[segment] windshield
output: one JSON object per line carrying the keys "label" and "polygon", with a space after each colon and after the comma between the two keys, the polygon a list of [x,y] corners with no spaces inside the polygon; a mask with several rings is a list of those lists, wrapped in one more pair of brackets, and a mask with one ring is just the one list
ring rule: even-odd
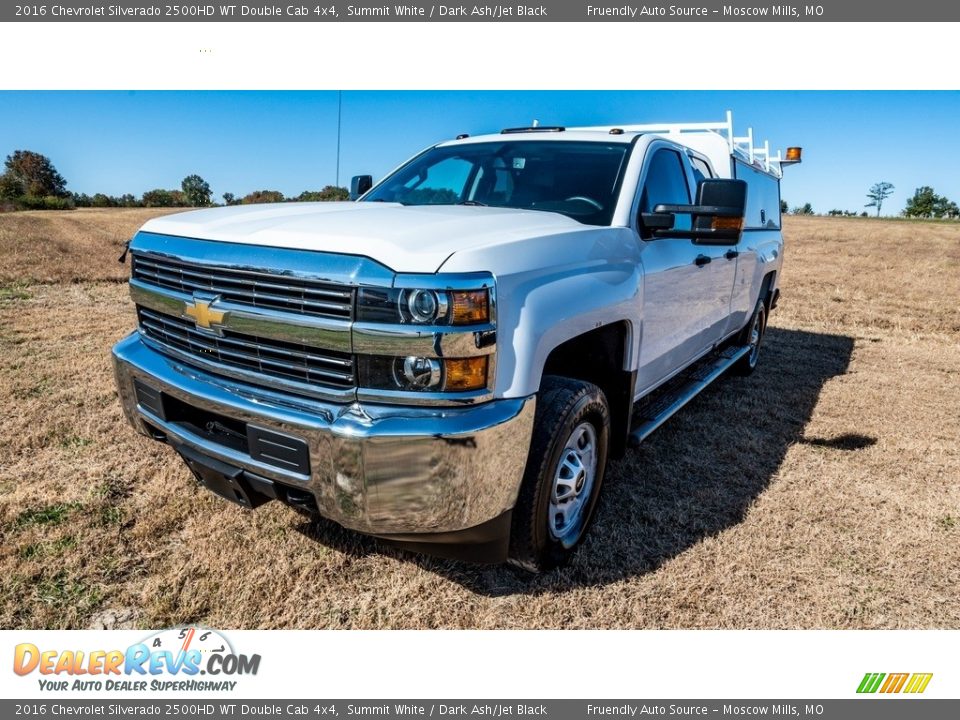
{"label": "windshield", "polygon": [[406,205],[477,205],[557,212],[585,224],[610,225],[618,189],[630,145],[623,143],[560,141],[508,141],[469,144],[433,148],[415,158],[386,179],[365,197],[364,201],[396,202]]}

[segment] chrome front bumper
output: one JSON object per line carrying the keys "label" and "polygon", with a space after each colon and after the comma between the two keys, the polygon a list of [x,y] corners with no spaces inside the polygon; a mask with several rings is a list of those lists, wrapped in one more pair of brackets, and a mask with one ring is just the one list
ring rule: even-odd
{"label": "chrome front bumper", "polygon": [[[125,414],[137,430],[147,435],[162,438],[174,447],[185,446],[206,456],[313,495],[320,514],[348,528],[377,536],[428,536],[474,529],[509,512],[515,503],[526,462],[534,417],[535,397],[500,400],[464,407],[416,407],[388,405],[334,404],[259,388],[202,371],[149,348],[136,332],[118,342],[113,351],[116,380]],[[310,474],[300,474],[259,460],[234,447],[209,441],[181,423],[165,421],[138,402],[134,380],[194,408],[301,439],[309,446]]]}

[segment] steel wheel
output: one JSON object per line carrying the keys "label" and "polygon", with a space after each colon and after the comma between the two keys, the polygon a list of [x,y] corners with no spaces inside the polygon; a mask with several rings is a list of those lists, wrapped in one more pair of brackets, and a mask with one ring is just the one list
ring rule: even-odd
{"label": "steel wheel", "polygon": [[755,367],[757,364],[764,327],[764,312],[761,310],[756,313],[750,331],[749,344],[750,350],[748,356],[748,362],[751,367]]}
{"label": "steel wheel", "polygon": [[583,532],[587,513],[585,512],[591,497],[597,472],[597,434],[592,422],[583,422],[575,428],[568,439],[555,469],[548,511],[548,529],[552,537],[568,549],[576,544]]}
{"label": "steel wheel", "polygon": [[758,364],[760,348],[766,330],[766,307],[761,299],[748,325],[743,329],[738,337],[737,344],[745,345],[749,348],[748,352],[735,363],[731,371],[734,374],[742,376],[750,375],[754,371]]}
{"label": "steel wheel", "polygon": [[547,375],[541,381],[527,465],[512,514],[509,559],[511,563],[533,572],[547,571],[566,563],[588,532],[603,482],[610,439],[610,413],[606,397],[600,388],[586,381]]}

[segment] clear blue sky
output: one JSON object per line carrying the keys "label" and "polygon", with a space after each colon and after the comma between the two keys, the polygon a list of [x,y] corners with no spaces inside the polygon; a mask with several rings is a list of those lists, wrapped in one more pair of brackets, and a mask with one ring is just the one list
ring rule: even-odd
{"label": "clear blue sky", "polygon": [[[347,91],[343,92],[340,185],[347,185],[353,174],[369,173],[378,178],[421,148],[463,132],[477,134],[530,123],[574,125],[721,119],[732,108],[738,133],[752,124],[759,139],[769,138],[772,148],[803,145],[805,163],[787,171],[781,192],[792,206],[810,201],[819,213],[834,208],[862,210],[868,186],[881,179],[893,182],[897,190],[883,211],[897,214],[916,187],[926,184],[960,203],[960,92],[884,92],[576,91]],[[337,93],[333,91],[255,92],[0,92],[0,157],[22,148],[47,154],[68,181],[68,189],[76,192],[138,195],[155,187],[178,188],[182,177],[197,172],[210,183],[217,199],[226,191],[241,196],[255,189],[277,189],[288,195],[334,183],[336,170]]]}

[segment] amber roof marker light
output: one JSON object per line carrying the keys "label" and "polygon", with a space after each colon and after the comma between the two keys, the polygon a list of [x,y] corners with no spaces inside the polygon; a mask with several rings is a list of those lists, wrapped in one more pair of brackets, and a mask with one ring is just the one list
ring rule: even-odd
{"label": "amber roof marker light", "polygon": [[785,158],[780,163],[781,166],[787,165],[798,164],[802,162],[802,147],[795,146],[786,148]]}

